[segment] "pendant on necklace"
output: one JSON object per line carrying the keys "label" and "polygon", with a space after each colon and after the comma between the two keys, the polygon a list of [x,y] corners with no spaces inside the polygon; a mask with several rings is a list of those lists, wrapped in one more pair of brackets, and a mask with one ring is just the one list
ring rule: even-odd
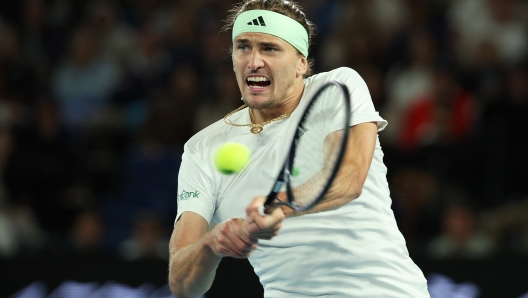
{"label": "pendant on necklace", "polygon": [[259,125],[254,125],[256,126],[252,126],[251,130],[250,128],[251,133],[256,134],[257,134],[263,131],[263,127]]}

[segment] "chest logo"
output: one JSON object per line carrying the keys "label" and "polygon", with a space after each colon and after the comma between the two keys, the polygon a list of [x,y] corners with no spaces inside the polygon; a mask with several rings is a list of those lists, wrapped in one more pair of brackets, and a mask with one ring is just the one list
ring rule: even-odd
{"label": "chest logo", "polygon": [[183,190],[182,191],[178,196],[178,201],[187,200],[193,198],[199,198],[200,193],[197,191],[190,192]]}

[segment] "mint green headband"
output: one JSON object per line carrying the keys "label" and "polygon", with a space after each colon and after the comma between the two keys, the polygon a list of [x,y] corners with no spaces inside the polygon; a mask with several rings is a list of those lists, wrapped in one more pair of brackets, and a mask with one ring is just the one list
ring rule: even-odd
{"label": "mint green headband", "polygon": [[307,58],[308,56],[308,33],[302,25],[296,21],[282,14],[266,10],[251,10],[241,13],[236,19],[233,28],[232,35],[232,39],[234,42],[236,36],[242,33],[249,32],[264,33],[276,36],[288,42]]}

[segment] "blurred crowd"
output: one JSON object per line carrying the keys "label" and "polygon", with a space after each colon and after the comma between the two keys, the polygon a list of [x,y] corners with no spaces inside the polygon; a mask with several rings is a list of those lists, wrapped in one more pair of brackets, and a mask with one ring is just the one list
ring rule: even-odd
{"label": "blurred crowd", "polygon": [[[177,208],[177,178],[183,144],[195,133],[241,105],[230,57],[230,32],[219,32],[234,0],[25,0],[0,2],[0,256],[9,258],[55,254],[116,256],[128,260],[147,258],[167,259],[168,242]],[[434,259],[457,258],[487,258],[504,255],[528,256],[528,139],[528,74],[528,1],[515,0],[299,0],[318,30],[311,52],[316,73],[342,66],[354,68],[366,81],[377,110],[390,124],[380,134],[396,218],[412,255]]]}

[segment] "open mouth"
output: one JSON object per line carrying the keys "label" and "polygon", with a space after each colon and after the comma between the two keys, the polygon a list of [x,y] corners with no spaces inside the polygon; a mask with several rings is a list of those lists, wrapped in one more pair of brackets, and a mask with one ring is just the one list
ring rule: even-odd
{"label": "open mouth", "polygon": [[256,90],[260,89],[264,89],[270,85],[271,84],[270,80],[264,77],[260,76],[251,76],[246,78],[246,82],[249,88],[252,89]]}

